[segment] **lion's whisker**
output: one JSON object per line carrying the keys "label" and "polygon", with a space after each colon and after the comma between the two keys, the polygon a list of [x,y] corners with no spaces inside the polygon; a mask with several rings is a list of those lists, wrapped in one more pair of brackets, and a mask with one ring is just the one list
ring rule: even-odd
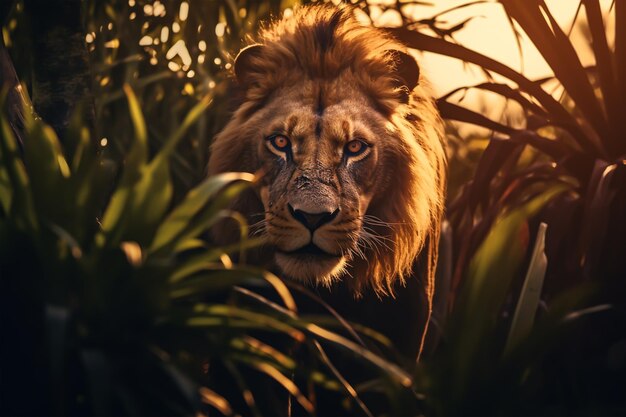
{"label": "lion's whisker", "polygon": [[385,226],[390,227],[394,225],[398,225],[407,224],[407,222],[391,222],[385,221],[375,216],[366,214],[365,216],[359,217],[359,219],[366,223],[368,223],[374,225]]}
{"label": "lion's whisker", "polygon": [[251,232],[251,236],[257,236],[262,234],[266,232],[268,223],[267,219],[263,218],[249,226],[249,228]]}
{"label": "lion's whisker", "polygon": [[261,211],[263,212],[258,212],[250,214],[249,216],[252,217],[264,216],[268,214],[272,214],[268,211]]}
{"label": "lion's whisker", "polygon": [[384,247],[391,252],[392,250],[388,244],[384,241],[394,242],[390,239],[371,233],[364,229],[363,228],[361,235],[363,241],[367,241],[374,246],[378,247],[379,246]]}
{"label": "lion's whisker", "polygon": [[382,247],[384,246],[385,248],[386,249],[391,252],[392,250],[390,246],[379,236],[368,235],[368,236],[372,241],[377,243],[378,245]]}
{"label": "lion's whisker", "polygon": [[372,236],[386,241],[393,242],[393,239],[389,238],[388,236],[384,236],[378,233],[373,229],[365,226],[363,226],[362,229]]}

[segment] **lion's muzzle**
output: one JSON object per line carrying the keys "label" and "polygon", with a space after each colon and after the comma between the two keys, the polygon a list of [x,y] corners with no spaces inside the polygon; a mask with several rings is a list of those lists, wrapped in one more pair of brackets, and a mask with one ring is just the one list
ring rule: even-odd
{"label": "lion's muzzle", "polygon": [[291,216],[312,232],[312,233],[320,227],[331,222],[336,218],[339,213],[339,208],[334,209],[332,212],[327,209],[322,208],[320,212],[311,213],[294,207],[290,204],[287,205]]}
{"label": "lion's muzzle", "polygon": [[330,174],[325,170],[320,170],[316,172],[311,172],[301,171],[301,175],[297,176],[293,181],[290,192],[290,196],[287,206],[291,217],[308,229],[312,234],[321,227],[332,222],[338,215],[340,211],[339,199],[337,186],[332,174]]}

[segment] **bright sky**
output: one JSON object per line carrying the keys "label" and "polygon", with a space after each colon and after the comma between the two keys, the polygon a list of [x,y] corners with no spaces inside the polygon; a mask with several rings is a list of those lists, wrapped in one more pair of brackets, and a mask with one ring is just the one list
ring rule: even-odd
{"label": "bright sky", "polygon": [[[472,16],[477,16],[454,35],[457,42],[467,47],[505,64],[518,71],[522,71],[531,80],[553,75],[551,70],[532,43],[525,35],[522,40],[523,62],[520,61],[520,55],[512,29],[501,5],[495,1],[469,6],[443,15],[440,19],[447,21],[446,27],[452,26]],[[423,53],[419,59],[421,69],[430,80],[438,97],[458,87],[477,84],[485,80],[484,75],[475,67],[465,65],[459,60],[430,53]],[[465,97],[463,104],[477,109],[481,106],[489,108],[488,115],[499,119],[505,102],[501,97],[475,90],[470,90]],[[579,2],[575,0],[546,0],[549,9],[562,28],[566,31],[571,27]],[[470,2],[470,0],[429,0],[434,5],[409,5],[407,12],[414,15],[416,20],[428,18],[442,11]],[[575,25],[570,38],[575,44],[583,65],[590,65],[595,62],[588,46],[589,41],[579,25]],[[399,18],[390,11],[383,13],[374,7],[373,17],[376,25],[396,25]],[[602,10],[607,14],[613,0],[600,0]],[[614,30],[611,19],[608,29],[609,41],[612,43]],[[548,92],[559,95],[560,90],[547,84]],[[370,0],[370,4],[384,4],[392,0]],[[584,20],[584,8],[581,9],[577,22]],[[457,98],[462,97],[459,92]]]}
{"label": "bright sky", "polygon": [[[515,38],[509,23],[505,16],[503,8],[499,3],[492,2],[485,4],[478,4],[451,12],[442,17],[452,25],[462,21],[471,16],[477,16],[454,36],[459,43],[506,64],[517,70],[522,68]],[[425,53],[420,64],[433,83],[438,93],[444,93],[454,88],[482,80],[482,75],[477,71],[466,71],[462,63],[457,60],[433,54]],[[524,57],[523,62],[524,74],[531,79],[539,78],[551,75],[551,71],[536,49],[526,37],[522,44]],[[548,7],[561,26],[567,30],[571,25],[579,2],[572,0],[546,0]],[[434,6],[412,6],[415,14],[419,18],[427,18],[436,13],[470,1],[468,0],[431,0]],[[580,47],[588,42],[579,26],[575,26],[571,37],[581,53],[581,59],[584,65],[593,64],[593,59],[587,47]],[[612,0],[601,0],[603,11],[608,11]],[[584,15],[584,7],[578,19],[578,23]]]}

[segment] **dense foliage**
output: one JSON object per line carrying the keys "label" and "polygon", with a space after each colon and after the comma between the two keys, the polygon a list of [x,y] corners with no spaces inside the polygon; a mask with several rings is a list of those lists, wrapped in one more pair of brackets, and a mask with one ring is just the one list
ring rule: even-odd
{"label": "dense foliage", "polygon": [[[480,125],[492,131],[485,149],[467,151],[471,138],[458,137],[450,124],[450,167],[470,166],[466,174],[453,176],[442,243],[437,298],[427,354],[415,371],[359,344],[361,336],[388,343],[378,334],[335,320],[299,316],[292,293],[307,291],[245,264],[245,249],[260,242],[248,237],[247,224],[224,207],[254,177],[241,173],[205,179],[208,143],[226,122],[230,96],[228,75],[233,51],[271,15],[294,6],[290,1],[107,1],[17,0],[3,10],[3,39],[23,87],[18,88],[2,54],[2,130],[0,139],[0,237],[3,412],[29,414],[185,414],[210,410],[224,414],[267,413],[249,379],[251,369],[276,383],[277,397],[287,392],[301,411],[316,414],[310,385],[345,396],[347,407],[365,413],[447,415],[473,414],[618,414],[626,411],[626,256],[626,146],[619,117],[626,114],[626,6],[617,0],[604,17],[598,0],[580,0],[596,64],[583,68],[574,45],[541,0],[501,0],[490,7],[503,7],[513,30],[525,32],[554,71],[553,79],[537,81],[453,41],[452,35],[464,24],[448,24],[438,15],[416,21],[399,2],[377,7],[398,12],[403,26],[388,29],[410,47],[457,58],[483,69],[489,81],[468,88],[490,91],[522,106],[523,130],[492,120],[454,101],[454,92],[438,99],[445,119]],[[204,234],[217,219],[228,216],[241,223],[242,242],[234,247],[221,248],[208,245]],[[344,379],[325,351],[343,351],[347,366],[369,368],[371,381],[358,385]],[[235,389],[222,387],[205,367],[218,363],[237,383]],[[548,81],[562,85],[565,94],[558,100],[541,86]],[[386,409],[370,408],[368,393],[381,392]],[[283,335],[290,343],[271,346],[259,334]],[[615,42],[607,40],[609,18],[615,21]],[[355,5],[371,16],[370,4],[362,2]]]}

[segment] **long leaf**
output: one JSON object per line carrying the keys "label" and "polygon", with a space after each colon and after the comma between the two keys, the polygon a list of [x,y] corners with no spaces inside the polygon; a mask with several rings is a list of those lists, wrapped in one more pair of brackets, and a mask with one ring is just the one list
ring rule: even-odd
{"label": "long leaf", "polygon": [[524,143],[529,145],[545,153],[551,157],[556,161],[564,157],[581,153],[565,142],[546,138],[531,130],[520,130],[502,124],[490,119],[483,115],[467,108],[442,100],[438,100],[438,106],[443,116],[448,119],[474,124],[481,127],[499,132],[508,134],[512,141]]}
{"label": "long leaf", "polygon": [[359,397],[357,392],[352,386],[335,367],[326,354],[324,349],[318,341],[312,341],[317,350],[323,362],[331,371],[340,382],[346,391],[350,396],[357,404],[362,411],[369,417],[373,417],[372,413]]}
{"label": "long leaf", "polygon": [[603,153],[600,147],[582,131],[578,123],[565,107],[542,89],[541,85],[530,80],[504,64],[462,46],[415,31],[402,28],[392,28],[387,30],[410,47],[445,55],[478,65],[483,68],[500,74],[518,84],[520,88],[535,97],[540,104],[547,110],[553,119],[552,123],[562,126],[568,130],[585,150],[595,155]]}
{"label": "long leaf", "polygon": [[166,218],[160,225],[150,248],[150,252],[155,252],[171,242],[188,227],[190,221],[208,202],[216,193],[227,185],[235,181],[253,181],[254,175],[247,173],[225,173],[216,176],[210,177],[189,192],[185,198]]}
{"label": "long leaf", "polygon": [[[600,137],[607,137],[606,120],[588,77],[572,44],[554,19],[542,0],[526,0],[522,2],[518,0],[501,0],[506,12],[516,20],[528,35],[553,70],[556,76],[563,85],[573,100],[585,115]],[[604,144],[598,144],[601,148]]]}
{"label": "long leaf", "polygon": [[624,149],[625,144],[619,142],[621,138],[620,131],[621,118],[619,109],[622,101],[618,95],[618,88],[617,81],[615,77],[614,66],[611,52],[609,48],[600,5],[598,0],[582,0],[582,4],[584,4],[593,41],[592,48],[595,57],[604,104],[611,130],[611,141],[607,141],[607,145],[611,154],[619,154],[620,150]]}
{"label": "long leaf", "polygon": [[304,327],[307,331],[316,336],[334,344],[367,360],[377,367],[386,374],[390,376],[396,382],[405,387],[411,386],[412,380],[409,374],[396,365],[373,353],[369,350],[339,335],[322,328],[314,324],[305,324]]}
{"label": "long leaf", "polygon": [[[11,185],[11,193],[12,197],[10,214],[16,221],[19,226],[32,230],[37,230],[39,226],[35,211],[35,207],[29,178],[25,167],[20,157],[16,139],[3,111],[0,111],[0,126],[1,130],[0,135],[0,155]],[[5,101],[6,93],[4,89],[0,95],[0,108],[2,108]]]}
{"label": "long leaf", "polygon": [[[604,161],[597,160],[592,172],[591,180],[589,181],[582,218],[582,225],[579,239],[582,252],[581,262],[585,275],[589,278],[594,278],[594,272],[598,270],[598,265],[605,249],[604,244],[607,240],[607,236],[610,232],[610,228],[615,226],[609,223],[611,217],[612,201],[618,191],[614,180],[618,175],[619,164],[610,164]],[[615,227],[619,227],[616,223]]]}
{"label": "long leaf", "polygon": [[534,215],[554,197],[567,189],[565,185],[557,185],[550,188],[524,205],[500,217],[499,221],[493,226],[471,261],[465,285],[455,305],[448,336],[450,345],[454,351],[454,368],[458,379],[450,382],[454,385],[453,390],[458,392],[466,389],[473,368],[480,365],[476,356],[481,354],[482,343],[490,339],[500,311],[505,301],[511,283],[524,256],[525,249],[520,238],[520,233],[528,218]]}
{"label": "long leaf", "polygon": [[546,117],[547,115],[545,109],[537,105],[525,97],[518,91],[505,84],[499,83],[488,82],[486,83],[481,83],[473,86],[456,88],[438,99],[441,100],[446,100],[451,96],[459,91],[469,89],[471,88],[480,89],[496,93],[508,99],[514,100],[524,108],[536,114],[536,115]]}
{"label": "long leaf", "polygon": [[169,240],[169,242],[161,246],[159,251],[164,251],[172,246],[176,246],[177,242],[182,242],[196,237],[214,225],[224,217],[220,214],[243,190],[250,185],[247,183],[238,182],[229,185],[211,202],[207,208],[199,213],[196,217],[192,219],[181,229],[175,233],[175,237]]}
{"label": "long leaf", "polygon": [[146,170],[148,155],[148,149],[146,125],[136,96],[129,86],[125,84],[124,91],[127,97],[131,116],[135,131],[134,139],[123,169],[122,177],[118,186],[113,194],[102,219],[102,233],[97,238],[97,243],[101,246],[108,242],[115,245],[121,241],[128,219],[124,214],[131,203],[134,185],[140,180],[142,172]]}
{"label": "long leaf", "polygon": [[622,1],[615,1],[615,46],[616,76],[619,88],[619,95],[622,99],[621,106],[623,110],[626,106],[626,4]]}
{"label": "long leaf", "polygon": [[493,138],[489,142],[488,146],[483,152],[477,166],[470,188],[469,201],[468,201],[470,208],[475,209],[480,203],[485,206],[491,193],[489,191],[492,180],[505,164],[516,162],[511,160],[513,155],[517,159],[524,146],[519,143],[508,140],[501,140],[497,138]]}
{"label": "long leaf", "polygon": [[[195,255],[191,256],[183,262],[180,263],[170,276],[169,281],[175,283],[186,279],[186,278],[204,271],[208,272],[224,268],[223,261],[223,256],[238,251],[251,249],[259,246],[264,242],[264,238],[253,238],[231,245],[223,246],[207,250]],[[264,276],[269,273],[251,268],[240,266],[240,269]],[[190,239],[182,242],[184,245],[188,242],[199,241],[198,239]],[[173,251],[178,253],[179,246],[175,246]]]}
{"label": "long leaf", "polygon": [[437,103],[439,109],[443,117],[449,119],[460,121],[473,124],[492,130],[508,134],[511,134],[517,130],[492,120],[483,115],[453,103],[443,100],[439,100]]}
{"label": "long leaf", "polygon": [[229,416],[234,415],[232,408],[230,404],[224,397],[209,389],[205,387],[200,387],[199,390],[202,402],[212,406],[224,415]]}
{"label": "long leaf", "polygon": [[512,347],[525,337],[531,330],[539,303],[545,275],[547,267],[547,258],[545,252],[545,237],[547,226],[545,223],[541,223],[538,231],[529,266],[518,301],[511,325],[505,349],[505,352],[510,351]]}
{"label": "long leaf", "polygon": [[126,220],[126,227],[123,233],[124,239],[136,241],[145,246],[149,245],[159,223],[166,212],[169,206],[173,192],[173,185],[171,179],[168,160],[164,160],[160,163],[151,163],[143,169],[139,181],[133,186],[131,195],[124,216]]}
{"label": "long leaf", "polygon": [[309,413],[313,413],[314,409],[313,405],[301,392],[295,383],[288,377],[283,374],[277,369],[266,363],[258,361],[250,363],[251,366],[261,372],[264,373],[273,379],[278,383],[297,400],[299,404]]}
{"label": "long leaf", "polygon": [[188,130],[200,117],[204,113],[211,103],[212,97],[210,96],[206,96],[197,104],[191,109],[179,127],[167,140],[160,151],[155,157],[154,163],[157,164],[161,163],[161,160],[169,158],[169,157],[174,150],[176,146]]}

